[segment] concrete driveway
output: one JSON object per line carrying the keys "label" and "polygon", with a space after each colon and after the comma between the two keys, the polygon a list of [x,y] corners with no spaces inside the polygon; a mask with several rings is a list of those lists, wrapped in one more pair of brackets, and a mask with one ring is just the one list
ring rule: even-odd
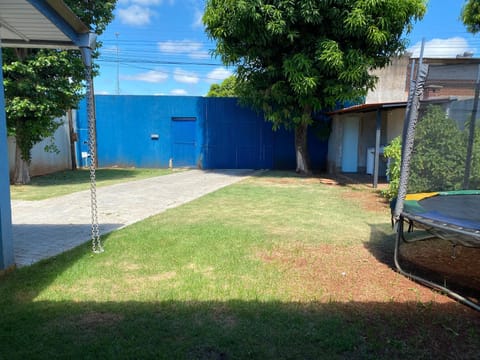
{"label": "concrete driveway", "polygon": [[[253,174],[253,170],[235,170],[210,171],[193,170],[104,187],[97,188],[98,217],[101,234],[105,234],[193,200],[218,189],[237,182]],[[91,227],[90,190],[39,201],[12,201],[12,214],[15,262],[18,267],[30,265],[40,260],[51,257],[91,240]]]}

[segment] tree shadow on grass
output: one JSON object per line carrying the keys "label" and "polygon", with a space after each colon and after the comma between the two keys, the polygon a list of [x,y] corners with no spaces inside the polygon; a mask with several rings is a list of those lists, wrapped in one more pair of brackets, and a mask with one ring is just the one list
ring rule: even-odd
{"label": "tree shadow on grass", "polygon": [[[30,185],[37,186],[49,186],[57,184],[70,185],[82,184],[90,181],[90,171],[87,169],[78,169],[76,170],[65,170],[45,175],[32,177]],[[132,169],[125,168],[117,169],[105,168],[103,169],[96,169],[97,178],[104,180],[122,180],[132,178],[134,178],[137,172]]]}
{"label": "tree shadow on grass", "polygon": [[404,358],[426,359],[433,358],[476,358],[480,349],[479,319],[460,312],[456,304],[380,303],[291,303],[232,300],[228,301],[172,301],[155,302],[51,302],[37,301],[15,304],[3,304],[0,328],[0,353],[7,358],[116,358],[203,359],[378,359]]}

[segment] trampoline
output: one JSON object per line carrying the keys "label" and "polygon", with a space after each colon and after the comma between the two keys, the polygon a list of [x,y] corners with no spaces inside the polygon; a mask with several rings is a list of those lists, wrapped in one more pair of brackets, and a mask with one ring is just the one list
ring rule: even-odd
{"label": "trampoline", "polygon": [[453,191],[411,194],[406,195],[404,203],[404,208],[401,215],[403,220],[410,224],[410,228],[414,227],[426,230],[435,237],[450,241],[455,245],[459,244],[469,247],[475,247],[480,246],[480,191],[476,190],[465,190],[463,191]]}
{"label": "trampoline", "polygon": [[[480,128],[477,124],[477,113],[480,95],[480,64],[450,65],[431,66],[422,63],[417,71],[417,79],[412,82],[405,120],[402,142],[402,158],[398,194],[392,213],[396,229],[394,260],[398,271],[411,279],[444,293],[480,312],[480,297],[462,295],[460,289],[447,286],[447,279],[440,273],[430,276],[420,269],[407,272],[401,265],[401,246],[413,242],[432,239],[450,242],[454,260],[457,246],[472,248],[480,248]],[[431,97],[423,91],[430,86],[443,91],[442,97]],[[460,99],[448,94],[448,90],[463,95]],[[476,269],[480,269],[480,256],[477,264],[472,264]],[[469,269],[466,275],[475,278]],[[480,289],[474,289],[474,294],[480,294]],[[445,274],[449,270],[445,262]]]}

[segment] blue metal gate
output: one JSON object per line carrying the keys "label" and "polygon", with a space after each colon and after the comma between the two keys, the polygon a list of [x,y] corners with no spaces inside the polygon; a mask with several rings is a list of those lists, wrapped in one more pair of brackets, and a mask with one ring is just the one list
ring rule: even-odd
{"label": "blue metal gate", "polygon": [[191,167],[196,166],[196,117],[172,117],[172,159],[174,167]]}

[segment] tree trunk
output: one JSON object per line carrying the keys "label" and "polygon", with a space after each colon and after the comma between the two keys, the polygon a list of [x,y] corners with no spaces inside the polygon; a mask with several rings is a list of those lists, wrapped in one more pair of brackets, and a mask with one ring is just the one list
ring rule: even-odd
{"label": "tree trunk", "polygon": [[71,165],[71,169],[76,171],[77,167],[77,163],[75,154],[76,146],[75,148],[75,143],[77,140],[77,134],[74,130],[73,121],[73,116],[71,108],[67,113],[68,122],[69,128],[69,139],[70,145]]}
{"label": "tree trunk", "polygon": [[295,127],[295,140],[296,162],[296,172],[302,174],[307,175],[311,175],[310,161],[308,152],[307,141],[307,136],[308,124],[302,122]]}
{"label": "tree trunk", "polygon": [[[15,151],[15,165],[13,178],[10,183],[21,185],[22,184],[28,184],[30,181],[29,169],[28,164],[21,156],[21,151],[18,145],[18,139],[15,139],[16,148]],[[15,48],[14,50],[17,57],[19,61],[23,61],[27,56],[31,50],[27,48]]]}
{"label": "tree trunk", "polygon": [[29,168],[28,164],[21,156],[21,152],[18,146],[17,142],[16,141],[15,160],[15,166],[14,175],[12,181],[13,184],[18,184],[16,185],[24,184],[28,184],[30,181]]}

